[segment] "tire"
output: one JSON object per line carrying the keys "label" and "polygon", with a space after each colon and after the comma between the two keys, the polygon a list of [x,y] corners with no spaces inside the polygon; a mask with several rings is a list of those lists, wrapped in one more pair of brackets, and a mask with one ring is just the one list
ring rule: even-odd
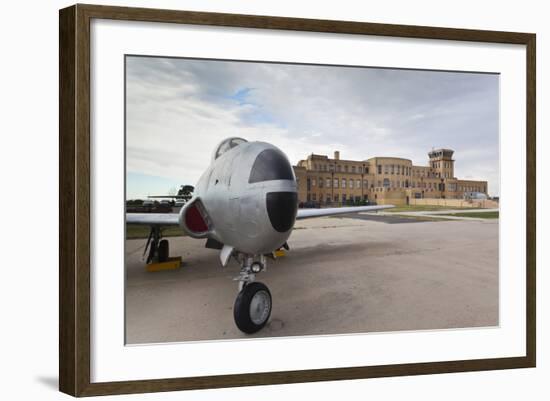
{"label": "tire", "polygon": [[158,260],[160,263],[165,262],[169,259],[169,244],[168,240],[165,239],[160,241],[158,248]]}
{"label": "tire", "polygon": [[263,283],[257,282],[248,283],[239,293],[234,304],[234,319],[237,326],[241,331],[247,334],[251,334],[256,332],[263,328],[269,319],[272,308],[272,299],[269,289]]}

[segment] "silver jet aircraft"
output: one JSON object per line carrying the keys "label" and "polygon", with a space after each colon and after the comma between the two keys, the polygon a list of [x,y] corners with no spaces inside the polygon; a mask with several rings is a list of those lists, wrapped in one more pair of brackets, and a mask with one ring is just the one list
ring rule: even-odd
{"label": "silver jet aircraft", "polygon": [[297,184],[293,169],[285,154],[275,146],[264,142],[249,142],[241,138],[232,137],[220,142],[213,155],[211,164],[200,178],[195,188],[194,195],[177,214],[157,213],[126,213],[127,224],[138,224],[151,226],[151,232],[146,247],[149,251],[148,262],[168,260],[168,241],[162,238],[162,228],[169,226],[178,226],[190,237],[207,240],[206,247],[220,250],[220,261],[224,268],[232,257],[240,264],[240,273],[235,279],[239,284],[239,292],[234,305],[234,317],[237,328],[246,333],[253,333],[261,329],[267,322],[271,314],[272,302],[270,291],[264,284],[255,281],[255,276],[266,269],[266,257],[273,256],[275,251],[284,247],[288,249],[287,241],[296,220],[323,216],[380,210],[393,207],[392,205],[347,207],[314,209],[298,209]]}

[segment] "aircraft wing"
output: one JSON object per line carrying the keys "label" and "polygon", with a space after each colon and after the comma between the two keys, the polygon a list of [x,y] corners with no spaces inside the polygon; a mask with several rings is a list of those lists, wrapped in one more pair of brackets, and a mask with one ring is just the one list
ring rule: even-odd
{"label": "aircraft wing", "polygon": [[[393,208],[393,205],[378,205],[374,206],[366,206],[344,207],[332,208],[310,209],[299,209],[297,213],[296,220],[342,214],[365,212],[369,212],[386,209]],[[175,226],[179,225],[178,217],[178,213],[126,213],[126,223],[131,224],[144,225]]]}
{"label": "aircraft wing", "polygon": [[179,224],[178,219],[178,213],[126,213],[126,223],[129,224],[147,225],[152,226],[156,225],[161,226],[176,226]]}
{"label": "aircraft wing", "polygon": [[366,206],[344,207],[332,208],[310,209],[299,209],[297,213],[296,220],[310,218],[343,214],[344,214],[375,211],[380,210],[387,209],[395,207],[394,205],[378,205],[374,206]]}

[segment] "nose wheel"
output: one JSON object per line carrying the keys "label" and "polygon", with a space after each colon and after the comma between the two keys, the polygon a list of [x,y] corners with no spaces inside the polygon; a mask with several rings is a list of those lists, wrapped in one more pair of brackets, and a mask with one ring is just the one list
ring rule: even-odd
{"label": "nose wheel", "polygon": [[255,333],[265,326],[271,314],[272,304],[272,299],[270,291],[265,284],[255,281],[256,274],[266,270],[266,260],[264,255],[255,256],[240,253],[235,256],[242,266],[239,275],[233,279],[239,282],[239,292],[235,301],[233,312],[236,325],[243,332],[249,334]]}
{"label": "nose wheel", "polygon": [[237,327],[243,332],[249,334],[255,333],[264,327],[270,317],[272,306],[272,299],[269,289],[263,283],[257,282],[252,282],[245,285],[239,293],[234,304],[234,317]]}

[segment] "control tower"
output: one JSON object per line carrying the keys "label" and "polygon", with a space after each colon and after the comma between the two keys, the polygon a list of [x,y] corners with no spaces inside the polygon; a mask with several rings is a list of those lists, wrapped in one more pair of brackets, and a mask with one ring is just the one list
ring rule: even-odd
{"label": "control tower", "polygon": [[454,178],[454,161],[452,157],[454,153],[454,151],[450,149],[435,149],[428,153],[430,162],[430,166],[433,170],[436,175],[441,178]]}

